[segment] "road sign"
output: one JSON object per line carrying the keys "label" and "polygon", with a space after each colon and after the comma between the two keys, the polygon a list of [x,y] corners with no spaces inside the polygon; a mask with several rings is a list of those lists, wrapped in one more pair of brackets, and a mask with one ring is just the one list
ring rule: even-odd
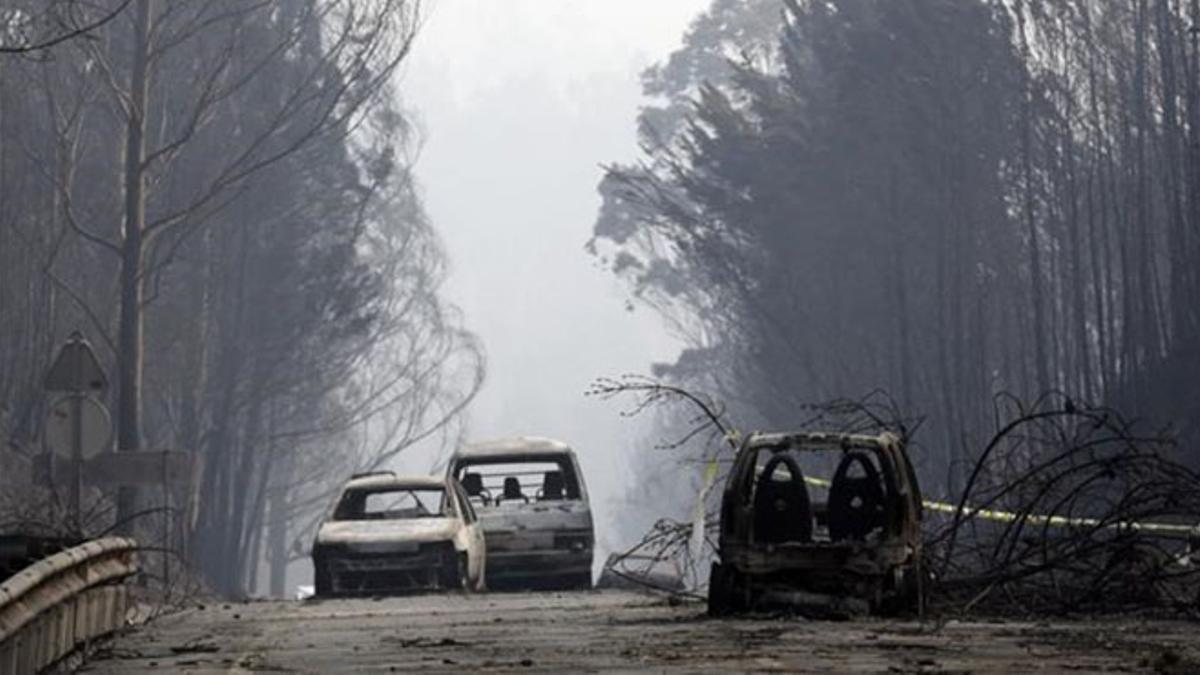
{"label": "road sign", "polygon": [[78,332],[74,332],[60,349],[59,353],[47,373],[44,387],[51,392],[101,392],[107,388],[108,382],[88,341]]}
{"label": "road sign", "polygon": [[76,397],[72,396],[57,401],[51,408],[46,417],[44,429],[44,441],[47,450],[68,459],[73,457],[74,450],[75,416],[79,416],[80,457],[86,460],[107,449],[111,443],[112,428],[108,414],[104,406],[93,398],[85,396]]}
{"label": "road sign", "polygon": [[72,468],[70,507],[77,527],[81,527],[80,503],[83,481],[83,467],[85,456],[103,451],[108,443],[109,427],[107,412],[102,404],[88,396],[88,392],[101,392],[107,388],[107,380],[89,344],[77,330],[60,349],[45,378],[45,389],[54,392],[65,392],[69,395],[54,405],[49,415],[43,437],[47,447],[68,457]]}

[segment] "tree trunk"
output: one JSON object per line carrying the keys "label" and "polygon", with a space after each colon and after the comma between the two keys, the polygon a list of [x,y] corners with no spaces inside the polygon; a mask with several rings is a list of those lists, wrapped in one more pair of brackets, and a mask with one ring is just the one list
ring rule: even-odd
{"label": "tree trunk", "polygon": [[285,461],[281,462],[281,476],[277,478],[277,486],[271,490],[268,499],[268,522],[267,526],[269,577],[269,593],[271,598],[283,598],[286,594],[286,576],[289,557],[287,542],[289,508],[286,487],[290,482],[290,462]]}
{"label": "tree trunk", "polygon": [[[1039,237],[1034,194],[1033,149],[1033,127],[1032,118],[1036,113],[1033,86],[1033,82],[1026,82],[1021,120],[1021,149],[1023,196],[1023,214],[1028,237],[1030,274],[1033,310],[1033,325],[1034,369],[1036,376],[1036,393],[1049,391],[1050,383],[1044,343],[1047,336],[1045,325],[1045,308],[1041,256],[1041,245]],[[1028,61],[1030,52],[1026,36],[1024,8],[1017,7],[1021,55]]]}
{"label": "tree trunk", "polygon": [[[141,448],[141,391],[143,368],[143,288],[141,263],[143,259],[145,207],[144,190],[145,118],[148,81],[149,30],[152,0],[138,0],[136,5],[134,47],[127,119],[124,170],[124,221],[121,246],[120,307],[117,366],[118,373],[117,446],[118,451],[135,451]],[[135,493],[132,488],[121,487],[118,494],[117,519],[121,531],[130,531],[128,520],[134,510]]]}

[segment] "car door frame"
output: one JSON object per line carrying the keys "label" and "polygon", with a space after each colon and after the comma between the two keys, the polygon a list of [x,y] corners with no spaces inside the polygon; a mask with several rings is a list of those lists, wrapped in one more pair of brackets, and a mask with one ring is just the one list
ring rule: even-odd
{"label": "car door frame", "polygon": [[486,544],[478,516],[463,488],[457,480],[452,478],[450,484],[459,508],[466,533],[471,545],[468,549],[468,577],[478,584],[484,579],[486,560]]}

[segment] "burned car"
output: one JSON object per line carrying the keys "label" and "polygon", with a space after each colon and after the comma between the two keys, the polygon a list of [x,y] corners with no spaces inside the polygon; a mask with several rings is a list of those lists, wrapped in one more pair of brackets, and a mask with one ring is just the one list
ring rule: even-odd
{"label": "burned car", "polygon": [[488,553],[487,585],[491,588],[544,588],[567,589],[590,588],[594,541],[593,522],[581,471],[574,452],[565,443],[541,438],[517,438],[469,445],[457,451],[448,465],[448,477],[460,481],[477,511],[484,531]]}
{"label": "burned car", "polygon": [[[711,568],[708,604],[710,614],[720,615],[763,606],[782,605],[815,612],[892,614],[919,611],[921,596],[921,495],[912,466],[900,437],[887,432],[877,436],[808,432],[752,434],[741,444],[727,479],[721,504],[717,562]],[[806,478],[804,469],[833,471],[829,482]],[[810,498],[809,485],[826,496],[825,502]]]}
{"label": "burned car", "polygon": [[483,590],[486,558],[484,538],[474,510],[461,485],[451,477],[399,476],[390,471],[356,475],[346,484],[333,509],[318,530],[312,552],[316,596],[327,596],[437,589]]}

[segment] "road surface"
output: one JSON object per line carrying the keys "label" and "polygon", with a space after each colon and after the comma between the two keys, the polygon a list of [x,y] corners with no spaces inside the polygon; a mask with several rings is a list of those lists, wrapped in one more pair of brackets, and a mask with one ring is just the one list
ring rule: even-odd
{"label": "road surface", "polygon": [[1169,622],[1109,621],[1082,623],[931,623],[874,621],[824,622],[795,618],[763,617],[717,620],[706,618],[701,603],[671,603],[661,598],[616,591],[576,593],[534,593],[414,596],[393,598],[293,602],[269,601],[211,604],[161,618],[132,630],[100,648],[80,669],[91,673],[284,671],[321,673],[345,671],[560,671],[631,670],[704,672],[757,670],[927,673],[931,672],[1200,671],[1200,642],[1195,625]]}

